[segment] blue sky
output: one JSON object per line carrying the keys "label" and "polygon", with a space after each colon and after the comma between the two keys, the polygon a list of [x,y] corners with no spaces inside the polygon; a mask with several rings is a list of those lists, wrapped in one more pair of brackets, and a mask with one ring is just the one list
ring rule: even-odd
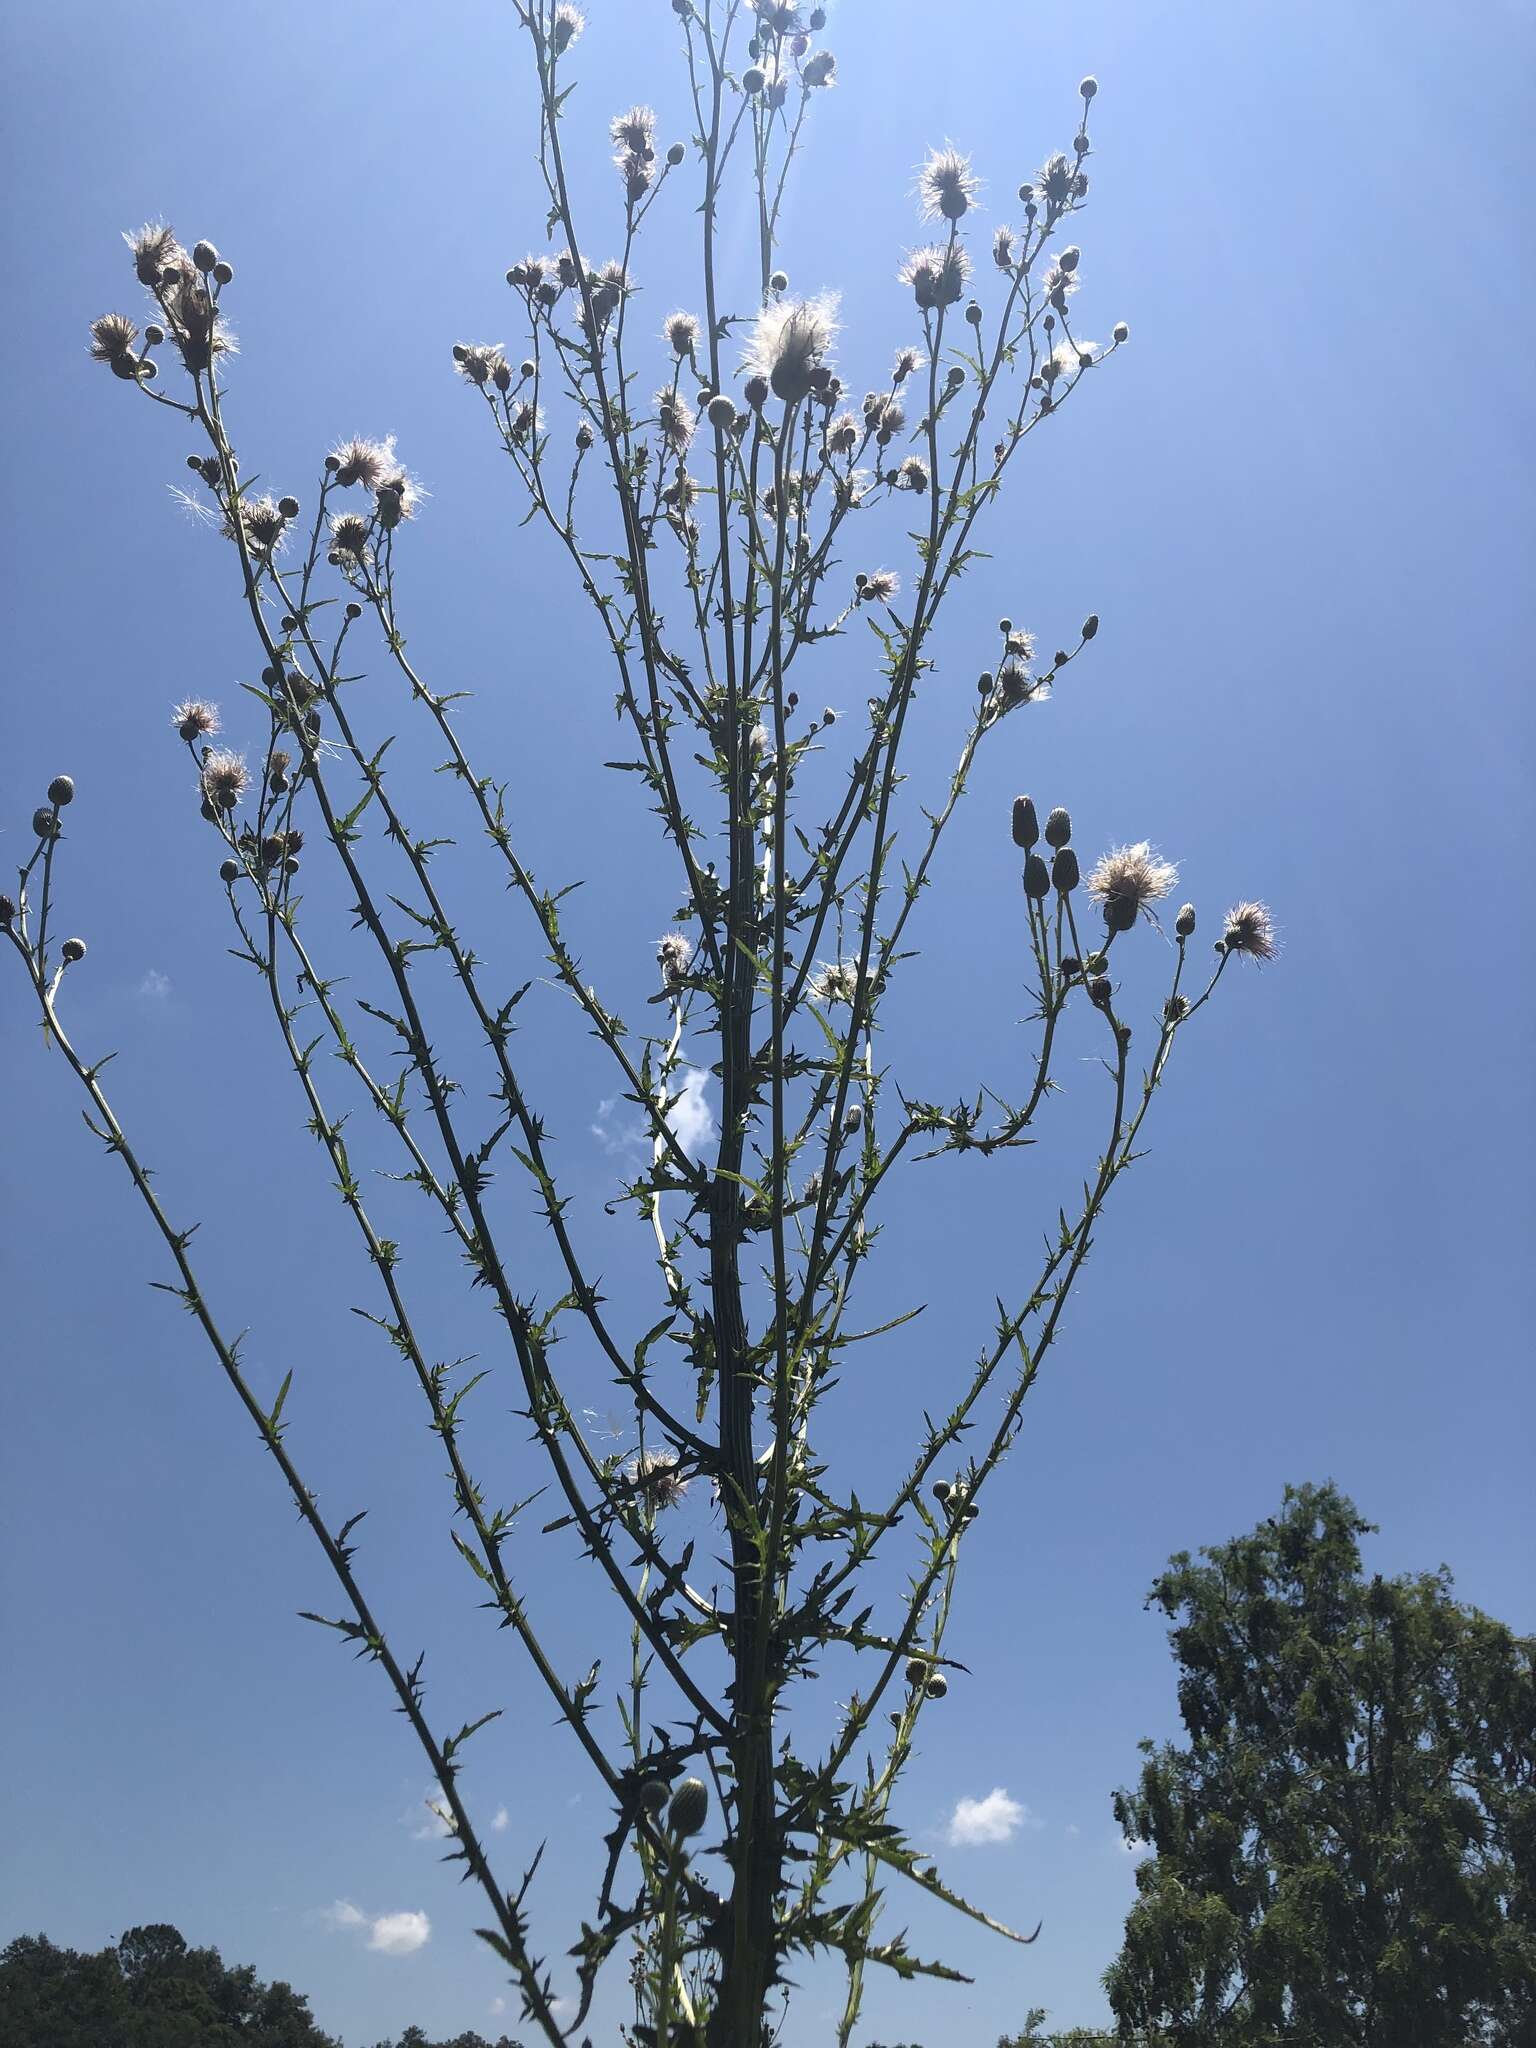
{"label": "blue sky", "polygon": [[[1133,337],[1017,477],[950,615],[912,758],[938,788],[991,623],[1006,611],[1054,645],[1090,610],[1105,624],[1068,688],[1002,729],[940,863],[891,1046],[918,1090],[1014,1077],[1026,1044],[1009,798],[1070,803],[1084,849],[1151,836],[1206,917],[1250,893],[1276,907],[1284,959],[1238,976],[1186,1045],[968,1556],[950,1646],[974,1671],[927,1720],[900,1816],[973,1896],[1045,1933],[1025,1952],[902,1901],[915,1946],[972,1972],[973,1987],[871,1991],[868,2035],[984,2047],[1039,2003],[1064,2023],[1093,2020],[1133,1879],[1108,1809],[1143,1737],[1173,1730],[1172,1666],[1143,1592],[1169,1550],[1222,1540],[1274,1509],[1285,1481],[1334,1477],[1381,1526],[1369,1562],[1387,1571],[1451,1563],[1464,1598],[1531,1628],[1531,783],[1532,295],[1517,259],[1531,179],[1531,8],[1323,4],[844,5],[828,10],[841,73],[794,178],[781,254],[796,286],[842,290],[847,381],[862,389],[910,325],[892,270],[913,240],[912,165],[946,137],[973,154],[992,206],[1071,132],[1080,75],[1100,77],[1080,324]],[[522,510],[447,353],[456,337],[515,340],[502,272],[540,237],[527,74],[505,7],[160,5],[149,13],[62,1],[4,8],[8,275],[26,284],[5,327],[8,664],[0,717],[0,864],[53,773],[75,775],[63,916],[91,942],[69,1009],[84,1048],[121,1051],[109,1078],[178,1221],[199,1217],[203,1281],[268,1386],[293,1365],[292,1442],[331,1507],[369,1506],[363,1562],[403,1645],[422,1644],[443,1718],[503,1707],[466,1780],[513,1872],[548,1837],[535,1915],[550,1952],[572,1939],[605,1814],[448,1548],[434,1455],[388,1353],[348,1309],[367,1289],[249,975],[226,956],[221,892],[165,714],[188,691],[234,703],[253,666],[225,550],[175,511],[183,437],[85,360],[85,322],[134,298],[118,232],[160,212],[232,258],[237,436],[249,467],[311,499],[320,455],[341,432],[392,432],[433,493],[409,541],[407,632],[438,684],[476,692],[463,722],[475,755],[507,775],[540,877],[588,881],[569,911],[582,953],[633,1012],[675,899],[632,788],[608,775],[612,693],[590,623]],[[350,2048],[409,2022],[494,2032],[498,1974],[423,1828],[424,1775],[375,1678],[294,1614],[330,1602],[322,1571],[189,1325],[147,1288],[161,1257],[10,983],[0,994],[5,1696],[0,1940],[33,1928],[86,1948],[155,1917],[301,1987]],[[930,1309],[844,1390],[833,1446],[861,1470],[895,1469],[941,1356],[974,1350],[992,1302],[1083,1169],[1084,1063],[1044,1144],[1020,1160],[926,1167],[894,1198],[883,1287]],[[631,1225],[597,1234],[615,1166],[599,1055],[548,998],[527,1054],[582,1219],[626,1304],[644,1265]],[[571,116],[597,152],[610,114],[641,97],[682,137],[672,16],[661,0],[593,1]],[[621,1643],[571,1554],[547,1543],[517,1564],[565,1670]],[[442,1356],[495,1342],[437,1239],[415,1219],[413,1285]],[[521,981],[537,949],[467,843],[443,864],[465,921]],[[481,1468],[527,1492],[528,1450],[495,1387],[483,1399]],[[944,1847],[958,1803],[1001,1792],[1024,1812],[1000,1842]],[[669,311],[690,218],[680,204],[661,237],[645,306]],[[825,667],[827,701],[856,708],[867,693],[858,645],[838,642]],[[823,2041],[832,1981],[811,1972],[786,2042]],[[415,816],[443,801],[421,738],[397,770]],[[317,878],[316,914],[341,946],[339,904]],[[1143,1019],[1164,963],[1142,938]]]}

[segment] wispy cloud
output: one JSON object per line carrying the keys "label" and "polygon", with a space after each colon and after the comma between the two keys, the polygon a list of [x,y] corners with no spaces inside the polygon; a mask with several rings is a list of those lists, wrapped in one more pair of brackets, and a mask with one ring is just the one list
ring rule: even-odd
{"label": "wispy cloud", "polygon": [[947,1837],[951,1846],[962,1847],[981,1846],[1007,1842],[1020,1827],[1041,1825],[1026,1805],[1010,1797],[1005,1788],[998,1786],[981,1798],[962,1797],[957,1803],[948,1825]]}
{"label": "wispy cloud", "polygon": [[320,1912],[321,1923],[333,1931],[358,1933],[366,1937],[366,1947],[372,1952],[389,1955],[410,1955],[423,1947],[430,1940],[431,1928],[427,1913],[408,1909],[371,1916],[349,1900],[339,1900]]}
{"label": "wispy cloud", "polygon": [[508,1828],[510,1821],[508,1809],[503,1805],[498,1808],[492,1818],[490,1825],[491,1830],[495,1832],[502,1832]]}
{"label": "wispy cloud", "polygon": [[[672,1078],[671,1092],[675,1097],[668,1111],[667,1122],[683,1151],[696,1158],[716,1137],[717,1125],[705,1093],[710,1076],[702,1069],[685,1068]],[[601,1099],[589,1130],[609,1156],[641,1158],[648,1152],[651,1140],[646,1119],[636,1111],[631,1115],[618,1096]]]}
{"label": "wispy cloud", "polygon": [[172,993],[172,983],[169,977],[157,968],[151,967],[145,973],[136,988],[135,993],[142,1002],[154,1004],[164,1004]]}

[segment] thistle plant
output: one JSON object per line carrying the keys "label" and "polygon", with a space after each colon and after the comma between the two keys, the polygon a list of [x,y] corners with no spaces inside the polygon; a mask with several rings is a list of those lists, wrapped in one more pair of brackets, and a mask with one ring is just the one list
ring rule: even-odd
{"label": "thistle plant", "polygon": [[[224,573],[252,634],[239,708],[195,694],[166,707],[240,961],[253,972],[310,1129],[377,1289],[370,1314],[417,1388],[447,1465],[449,1534],[469,1588],[525,1654],[607,1804],[609,1831],[590,1846],[596,1905],[578,1930],[541,1923],[534,1856],[514,1882],[495,1868],[462,1765],[480,1717],[450,1733],[428,1710],[420,1663],[394,1647],[348,1520],[328,1518],[290,1442],[290,1384],[256,1386],[89,1054],[68,1033],[69,976],[88,971],[84,940],[56,938],[67,776],[51,784],[2,934],[45,1026],[171,1257],[170,1289],[191,1314],[335,1575],[341,1611],[312,1615],[379,1666],[441,1789],[443,1820],[537,2040],[581,2039],[606,1969],[624,1980],[628,2041],[736,2048],[772,2038],[799,1961],[834,1950],[847,1967],[839,2043],[853,2038],[868,1970],[956,1975],[880,1928],[885,1892],[902,1882],[1025,1943],[958,1892],[903,1832],[897,1791],[924,1722],[958,1679],[948,1625],[959,1563],[1013,1445],[1115,1182],[1131,1163],[1175,1048],[1237,955],[1269,959],[1275,935],[1263,904],[1239,903],[1201,961],[1192,906],[1159,925],[1177,870],[1143,841],[1080,864],[1069,811],[1019,796],[973,889],[991,895],[1034,1006],[1029,1054],[1011,1078],[957,1072],[951,1102],[907,1093],[883,1027],[892,985],[923,968],[913,945],[938,852],[983,746],[1025,752],[1032,720],[1096,639],[1092,616],[1045,656],[1022,619],[936,629],[1032,441],[1106,374],[1129,331],[1096,345],[1077,329],[1095,80],[1083,79],[1065,142],[1019,185],[1011,219],[977,244],[978,178],[948,143],[918,171],[916,242],[892,261],[890,336],[844,336],[834,295],[792,289],[779,246],[788,169],[838,76],[819,7],[672,0],[694,133],[667,146],[643,104],[595,123],[577,90],[583,18],[566,0],[513,0],[539,127],[529,213],[544,212],[549,242],[507,269],[509,343],[459,340],[450,350],[473,420],[509,458],[507,518],[543,524],[606,642],[623,745],[615,801],[656,819],[675,878],[656,915],[654,994],[640,1026],[623,1020],[579,954],[579,923],[518,825],[518,778],[474,757],[463,691],[407,644],[413,525],[430,510],[391,437],[339,441],[302,491],[272,495],[245,479],[272,466],[240,440],[229,320],[237,273],[213,246],[154,223],[128,238],[146,315],[98,318],[90,352],[190,437],[190,491],[224,539]],[[1050,1228],[1037,1264],[1001,1277],[991,1326],[936,1340],[931,1411],[911,1416],[911,1453],[874,1499],[853,1494],[834,1455],[848,1394],[917,1305],[873,1328],[861,1319],[887,1188],[950,1154],[1007,1155]],[[591,1228],[567,1199],[520,1032],[522,1004],[562,1002],[612,1090],[644,1121],[644,1154]],[[376,1223],[370,1189],[381,1171],[417,1190],[498,1313],[500,1350],[467,1376],[413,1309],[410,1248]],[[460,927],[442,841],[405,812],[389,754],[397,710],[449,771],[462,825],[517,904],[521,927],[492,953]],[[542,1543],[565,1534],[590,1562],[597,1655],[579,1678],[557,1668],[541,1639],[536,1582]],[[1105,1079],[1096,1155],[1048,1187],[1032,1155],[1064,1059],[1093,1054]],[[490,1490],[474,1452],[478,1388],[509,1380],[529,1433],[525,1468]],[[609,1378],[633,1448],[595,1448],[563,1365],[577,1332]],[[603,1233],[637,1226],[654,1256],[654,1299],[636,1320],[602,1296]],[[696,238],[696,297],[660,321],[643,288],[650,231]],[[612,150],[612,197],[599,225],[575,217],[567,151]],[[955,748],[947,774],[908,757],[918,691],[941,693]],[[701,1144],[678,1113],[702,1073],[718,1096],[718,1132]],[[305,903],[307,870],[332,865],[351,921]],[[807,1682],[836,1663],[853,1687],[829,1724]],[[853,719],[815,708],[855,676],[864,705]],[[439,1045],[469,1024],[472,1068],[450,1072]],[[603,1652],[615,1617],[629,1647],[620,1684]],[[726,216],[751,220],[751,249],[725,246]]]}

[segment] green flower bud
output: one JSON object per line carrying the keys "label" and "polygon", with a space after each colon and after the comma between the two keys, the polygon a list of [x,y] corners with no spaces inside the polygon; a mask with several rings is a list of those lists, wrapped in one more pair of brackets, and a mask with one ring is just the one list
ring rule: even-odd
{"label": "green flower bud", "polygon": [[1036,854],[1030,852],[1025,863],[1023,878],[1025,893],[1033,899],[1043,901],[1050,889],[1050,874],[1044,860]]}
{"label": "green flower bud", "polygon": [[1054,848],[1063,848],[1069,843],[1072,833],[1070,812],[1062,807],[1056,807],[1048,814],[1044,835],[1047,843]]}
{"label": "green flower bud", "polygon": [[48,786],[47,794],[50,802],[57,807],[64,807],[74,799],[74,784],[72,778],[66,774],[54,777]]}
{"label": "green flower bud", "polygon": [[1073,849],[1068,846],[1060,849],[1056,854],[1052,865],[1051,876],[1053,884],[1060,894],[1069,894],[1078,884],[1080,877],[1078,859]]}
{"label": "green flower bud", "polygon": [[1180,938],[1187,938],[1194,933],[1196,926],[1196,913],[1194,905],[1186,903],[1178,912],[1175,922],[1175,931]]}
{"label": "green flower bud", "polygon": [[63,941],[62,958],[66,964],[75,964],[85,956],[87,949],[85,941],[77,937],[72,937]]}
{"label": "green flower bud", "polygon": [[1012,813],[1012,833],[1014,844],[1026,850],[1033,847],[1039,836],[1038,818],[1032,799],[1026,795],[1015,798]]}
{"label": "green flower bud", "polygon": [[689,1777],[683,1781],[672,1797],[668,1812],[668,1825],[671,1831],[681,1837],[693,1836],[701,1831],[707,1818],[709,1806],[709,1792],[703,1781],[695,1777]]}

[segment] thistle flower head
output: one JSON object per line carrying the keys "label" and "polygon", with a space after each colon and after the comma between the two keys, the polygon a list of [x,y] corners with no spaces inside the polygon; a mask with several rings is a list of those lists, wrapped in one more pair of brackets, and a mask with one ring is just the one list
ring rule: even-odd
{"label": "thistle flower head", "polygon": [[1128,930],[1140,913],[1151,915],[1149,905],[1169,895],[1178,878],[1177,865],[1159,859],[1146,841],[1111,850],[1101,857],[1086,879],[1089,892],[1101,905],[1110,930]]}
{"label": "thistle flower head", "polygon": [[147,223],[135,232],[125,233],[123,238],[131,252],[136,276],[141,284],[151,288],[159,284],[165,270],[178,266],[185,258],[172,229],[166,222]]}
{"label": "thistle flower head", "polygon": [[970,159],[947,145],[941,149],[932,150],[918,173],[918,188],[922,218],[958,221],[968,210],[979,191],[979,182],[970,171]]}
{"label": "thistle flower head", "polygon": [[1064,204],[1073,194],[1075,180],[1074,167],[1064,154],[1057,152],[1050,157],[1037,174],[1033,182],[1052,206],[1058,207]]}
{"label": "thistle flower head", "polygon": [[249,778],[244,756],[227,750],[211,750],[202,763],[201,783],[205,800],[216,809],[232,810],[245,792]]}
{"label": "thistle flower head", "polygon": [[656,394],[659,424],[664,441],[673,453],[680,455],[686,452],[696,429],[696,416],[693,410],[681,396],[669,387]]}
{"label": "thistle flower head", "polygon": [[615,148],[622,153],[643,153],[653,150],[656,115],[650,106],[636,105],[627,112],[617,116],[610,122],[610,135]]}
{"label": "thistle flower head", "polygon": [[1005,638],[1005,650],[1007,655],[1025,662],[1031,661],[1034,657],[1036,649],[1035,636],[1025,629],[1010,627]]}
{"label": "thistle flower head", "polygon": [[993,244],[993,259],[996,266],[1003,271],[1012,270],[1017,260],[1013,229],[1005,224],[1000,226],[994,231]]}
{"label": "thistle flower head", "polygon": [[627,1473],[634,1491],[650,1512],[654,1513],[677,1506],[686,1496],[689,1484],[678,1472],[678,1458],[674,1452],[659,1451],[644,1453],[633,1461]]}
{"label": "thistle flower head", "polygon": [[1245,954],[1262,962],[1273,959],[1278,951],[1278,939],[1271,912],[1264,903],[1251,901],[1237,904],[1227,914],[1222,942],[1227,950]]}
{"label": "thistle flower head", "polygon": [[910,455],[900,464],[896,477],[897,487],[921,494],[926,493],[930,480],[927,464],[916,455]]}
{"label": "thistle flower head", "polygon": [[524,442],[539,435],[543,422],[541,410],[533,401],[525,400],[512,411],[509,431],[514,440]]}
{"label": "thistle flower head", "polygon": [[93,359],[114,364],[131,358],[140,332],[135,322],[125,314],[110,313],[91,322],[91,355]]}
{"label": "thistle flower head", "polygon": [[234,336],[222,320],[208,286],[207,278],[189,257],[178,251],[177,259],[161,285],[161,296],[173,328],[174,338],[187,370],[195,374],[208,370],[215,356],[235,351]]}
{"label": "thistle flower head", "polygon": [[366,551],[370,522],[362,515],[354,512],[333,516],[331,521],[329,546],[332,554],[356,560],[360,559]]}
{"label": "thistle flower head", "polygon": [[860,587],[860,599],[888,604],[900,591],[900,578],[896,571],[882,569],[865,576]]}
{"label": "thistle flower head", "polygon": [[375,500],[380,524],[388,531],[402,521],[410,519],[418,509],[422,493],[419,485],[404,469],[397,466],[385,476],[375,491]]}
{"label": "thistle flower head", "polygon": [[1049,366],[1048,382],[1061,378],[1073,378],[1092,363],[1094,344],[1084,341],[1063,341],[1055,349],[1042,367],[1043,372]]}
{"label": "thistle flower head", "polygon": [[1024,659],[1009,656],[1001,665],[996,678],[996,693],[1000,711],[1005,712],[1027,702],[1039,701],[1049,696],[1049,687],[1032,675]]}
{"label": "thistle flower head", "polygon": [[218,711],[214,705],[202,700],[186,700],[173,707],[171,722],[183,740],[192,741],[217,734],[221,729]]}
{"label": "thistle flower head", "polygon": [[481,389],[492,380],[498,368],[505,365],[504,351],[500,344],[468,344],[462,346],[462,352],[455,353],[455,365],[458,372],[468,382]]}
{"label": "thistle flower head", "polygon": [[552,25],[552,44],[556,54],[562,53],[579,38],[585,27],[585,19],[580,10],[569,0],[560,0],[560,4],[556,7]]}
{"label": "thistle flower head", "polygon": [[829,1004],[854,1002],[858,984],[858,968],[852,963],[834,962],[822,965],[809,983],[809,992],[813,1000]]}
{"label": "thistle flower head", "polygon": [[656,956],[664,984],[675,988],[685,978],[693,953],[693,942],[683,933],[675,931],[665,934],[657,943]]}
{"label": "thistle flower head", "polygon": [[[250,552],[265,560],[281,548],[288,522],[278,500],[268,494],[239,499],[236,510],[240,531]],[[236,529],[231,517],[224,522],[225,538],[236,539]]]}
{"label": "thistle flower head", "polygon": [[697,349],[700,334],[699,320],[689,312],[679,310],[668,316],[663,328],[663,337],[678,358],[692,357]]}
{"label": "thistle flower head", "polygon": [[336,464],[335,477],[337,484],[347,488],[357,484],[372,492],[399,467],[395,453],[395,438],[390,436],[381,441],[353,438],[339,444],[331,453]]}
{"label": "thistle flower head", "polygon": [[865,422],[876,434],[891,437],[900,432],[905,423],[905,410],[897,399],[883,394],[872,394],[865,404]]}
{"label": "thistle flower head", "polygon": [[845,410],[832,419],[825,432],[825,446],[830,453],[846,455],[853,453],[859,442],[862,430],[853,413]]}
{"label": "thistle flower head", "polygon": [[899,282],[911,286],[918,309],[931,310],[955,303],[962,297],[970,271],[969,259],[963,247],[957,243],[951,245],[930,245],[911,252],[904,261],[898,273]]}
{"label": "thistle flower head", "polygon": [[766,378],[774,394],[790,403],[806,397],[812,388],[812,373],[820,367],[836,336],[836,298],[831,294],[801,300],[782,298],[767,303],[759,312],[743,365],[751,372]]}
{"label": "thistle flower head", "polygon": [[821,49],[812,53],[804,62],[801,69],[802,83],[810,89],[830,88],[836,84],[836,58],[830,50]]}

